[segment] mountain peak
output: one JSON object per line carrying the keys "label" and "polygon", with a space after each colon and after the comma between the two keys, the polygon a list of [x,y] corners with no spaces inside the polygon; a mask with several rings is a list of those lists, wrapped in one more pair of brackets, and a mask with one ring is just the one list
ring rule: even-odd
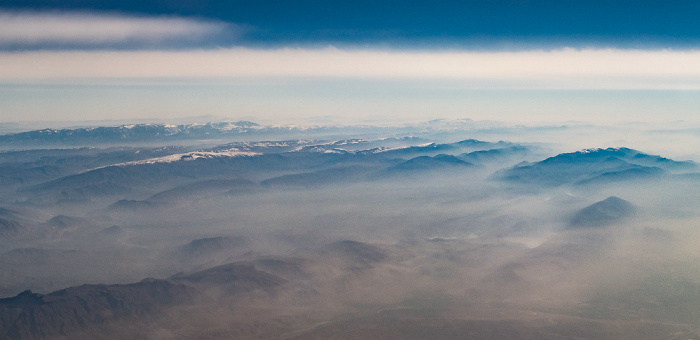
{"label": "mountain peak", "polygon": [[603,227],[620,221],[633,215],[636,210],[635,206],[631,203],[625,200],[615,196],[611,196],[603,200],[595,203],[580,210],[572,219],[570,225],[573,228]]}

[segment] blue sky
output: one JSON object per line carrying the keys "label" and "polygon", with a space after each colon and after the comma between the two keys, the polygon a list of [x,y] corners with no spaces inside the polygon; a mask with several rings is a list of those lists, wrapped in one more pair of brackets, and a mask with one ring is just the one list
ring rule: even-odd
{"label": "blue sky", "polygon": [[447,47],[472,49],[489,48],[506,49],[545,46],[552,48],[561,47],[692,48],[700,44],[700,30],[697,19],[700,14],[700,3],[690,0],[646,1],[546,0],[535,1],[517,0],[453,1],[449,0],[359,0],[351,1],[295,0],[169,1],[157,0],[146,1],[28,0],[12,1],[2,0],[0,7],[8,11],[52,11],[120,14],[147,17],[171,16],[232,24],[243,28],[246,33],[233,38],[225,35],[199,42],[200,46],[229,46],[234,45],[257,46],[311,46],[316,45],[414,47]]}
{"label": "blue sky", "polygon": [[176,1],[0,0],[0,121],[123,119],[148,117],[166,119],[203,115],[288,123],[333,117],[339,122],[390,121],[417,121],[438,118],[466,118],[523,121],[615,121],[696,120],[694,96],[700,89],[700,2],[696,1],[343,1],[292,1],[270,0],[206,1]]}

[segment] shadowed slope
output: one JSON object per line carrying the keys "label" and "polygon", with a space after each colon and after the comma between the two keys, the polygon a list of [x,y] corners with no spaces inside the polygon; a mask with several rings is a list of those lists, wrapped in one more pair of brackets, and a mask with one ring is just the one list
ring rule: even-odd
{"label": "shadowed slope", "polygon": [[575,228],[598,227],[609,225],[622,220],[633,215],[636,209],[631,203],[627,201],[614,196],[611,196],[604,200],[593,204],[580,210],[572,219],[570,223],[570,227]]}

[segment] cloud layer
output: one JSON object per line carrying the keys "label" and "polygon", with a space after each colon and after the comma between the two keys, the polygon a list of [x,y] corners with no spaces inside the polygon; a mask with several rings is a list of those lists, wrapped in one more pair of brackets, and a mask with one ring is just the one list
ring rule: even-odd
{"label": "cloud layer", "polygon": [[90,12],[0,12],[0,82],[44,82],[73,83],[75,79],[101,81],[105,79],[242,78],[277,77],[292,78],[315,77],[391,79],[454,79],[468,82],[469,86],[476,88],[616,89],[700,89],[700,50],[682,51],[660,50],[576,49],[509,51],[409,50],[368,48],[360,49],[314,48],[288,48],[264,49],[244,47],[211,48],[215,46],[229,46],[243,33],[242,26],[218,21],[197,20],[180,17],[152,17]]}
{"label": "cloud layer", "polygon": [[33,51],[0,53],[0,82],[71,82],[75,79],[99,80],[104,79],[186,78],[305,77],[371,78],[389,79],[404,78],[452,79],[470,81],[477,88],[545,88],[586,89],[700,89],[700,51],[588,50],[566,49],[551,51],[495,52],[431,52],[372,50],[306,49],[284,49],[268,50],[244,48],[170,51]]}
{"label": "cloud layer", "polygon": [[157,43],[165,40],[182,39],[198,39],[219,33],[227,27],[225,23],[195,20],[177,17],[144,17],[109,14],[82,13],[70,12],[0,12],[0,46],[28,47],[39,48],[47,46],[52,47],[57,45],[84,46],[131,43]]}

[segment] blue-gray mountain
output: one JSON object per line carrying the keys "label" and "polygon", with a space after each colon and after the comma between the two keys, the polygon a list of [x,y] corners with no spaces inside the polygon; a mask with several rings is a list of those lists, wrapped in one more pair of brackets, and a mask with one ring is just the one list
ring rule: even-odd
{"label": "blue-gray mountain", "polygon": [[[155,320],[162,311],[170,307],[201,300],[203,292],[221,288],[231,295],[257,290],[272,292],[285,283],[285,279],[257,270],[251,263],[231,263],[188,274],[177,274],[166,280],[148,279],[133,284],[89,284],[64,289],[47,294],[41,294],[25,291],[14,297],[0,299],[0,339],[39,339],[65,337],[70,338],[72,334],[96,329],[115,321]],[[99,332],[94,335],[100,337]]]}
{"label": "blue-gray mountain", "polygon": [[611,196],[601,201],[595,203],[582,209],[574,215],[570,222],[570,228],[602,227],[619,222],[633,215],[636,210],[635,206],[631,203],[615,196]]}
{"label": "blue-gray mountain", "polygon": [[697,165],[691,161],[676,161],[659,156],[645,154],[639,151],[627,148],[609,148],[605,149],[594,149],[562,154],[534,163],[525,163],[497,172],[493,177],[504,181],[539,185],[546,186],[557,186],[567,184],[590,184],[658,177],[667,174],[683,173],[697,171]]}
{"label": "blue-gray mountain", "polygon": [[[398,176],[419,171],[439,171],[448,169],[467,171],[471,166],[510,160],[515,164],[517,158],[527,154],[528,148],[501,141],[495,143],[469,139],[453,143],[433,143],[413,145],[424,141],[416,138],[390,138],[369,141],[360,139],[342,140],[332,142],[301,140],[255,142],[237,142],[196,150],[191,147],[96,149],[78,148],[73,153],[48,151],[53,156],[33,161],[17,162],[0,169],[0,180],[7,184],[6,189],[17,188],[14,199],[39,204],[51,204],[59,202],[88,202],[97,197],[114,197],[122,200],[126,196],[152,196],[144,200],[129,199],[119,204],[119,209],[201,197],[210,197],[216,193],[242,194],[254,191],[259,182],[266,188],[277,186],[307,187],[337,183],[345,183],[380,179],[385,175]],[[30,154],[0,153],[11,159],[28,159]],[[128,201],[148,201],[143,204]]]}
{"label": "blue-gray mountain", "polygon": [[[290,129],[289,134],[254,134],[210,125],[210,134],[176,129],[135,144],[151,127],[124,126],[134,134],[111,135],[95,147],[84,147],[91,131],[75,131],[77,147],[53,143],[50,150],[37,149],[37,144],[15,144],[16,151],[0,152],[0,249],[0,295],[8,298],[0,300],[0,338],[68,338],[75,339],[208,338],[212,339],[325,338],[562,338],[621,339],[697,338],[700,263],[694,247],[700,178],[694,162],[680,162],[626,148],[589,150],[555,155],[549,145],[497,142],[495,131],[470,133],[467,128],[425,130],[417,135],[401,129],[312,130]],[[650,212],[641,224],[627,225],[636,210],[627,201],[614,197],[586,206],[610,195],[632,198]],[[664,278],[641,291],[650,276]],[[235,125],[263,132],[267,127]],[[495,142],[466,139],[482,135]]]}
{"label": "blue-gray mountain", "polygon": [[12,134],[0,135],[0,143],[7,145],[16,144],[20,145],[65,144],[75,144],[90,143],[103,144],[133,142],[145,142],[157,140],[202,139],[213,139],[229,135],[285,131],[289,129],[278,129],[271,127],[263,127],[255,123],[244,121],[237,122],[223,122],[217,123],[172,125],[162,124],[143,124],[125,125],[113,127],[97,127],[66,129],[46,129],[16,133]]}
{"label": "blue-gray mountain", "polygon": [[429,170],[442,169],[444,170],[449,169],[469,167],[474,165],[455,156],[444,154],[439,154],[433,157],[429,156],[421,156],[413,158],[389,168],[388,170],[392,172],[403,171],[425,171]]}

